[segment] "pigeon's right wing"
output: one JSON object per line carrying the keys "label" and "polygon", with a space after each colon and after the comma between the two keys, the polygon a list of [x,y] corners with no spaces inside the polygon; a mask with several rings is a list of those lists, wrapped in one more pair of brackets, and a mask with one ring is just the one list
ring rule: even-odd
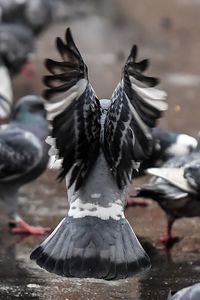
{"label": "pigeon's right wing", "polygon": [[[100,104],[93,89],[88,80],[87,67],[84,62],[79,51],[74,43],[69,27],[66,32],[66,38],[64,42],[61,38],[57,38],[57,48],[62,58],[60,62],[47,59],[46,66],[51,74],[44,77],[44,82],[47,87],[44,97],[49,101],[46,107],[49,113],[49,119],[52,120],[52,139],[49,141],[52,146],[50,151],[53,155],[57,155],[59,159],[63,159],[62,168],[60,175],[60,179],[69,174],[68,188],[75,182],[75,189],[78,190],[96,159],[99,153],[100,133]],[[53,140],[55,144],[55,148],[52,144]]]}
{"label": "pigeon's right wing", "polygon": [[139,164],[136,162],[140,162],[144,160],[151,154],[152,148],[152,135],[151,130],[155,125],[158,118],[160,118],[162,111],[167,110],[166,96],[166,92],[156,89],[155,87],[158,83],[157,79],[143,75],[144,70],[148,67],[148,60],[143,60],[139,62],[136,62],[137,46],[133,46],[133,47],[124,67],[121,83],[119,83],[112,96],[111,103],[105,122],[104,143],[104,152],[113,174],[117,181],[119,188],[125,185],[131,180],[133,169],[137,169]]}

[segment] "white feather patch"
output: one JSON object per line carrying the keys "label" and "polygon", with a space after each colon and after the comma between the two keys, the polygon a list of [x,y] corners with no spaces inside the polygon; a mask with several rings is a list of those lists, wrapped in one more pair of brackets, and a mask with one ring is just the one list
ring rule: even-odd
{"label": "white feather patch", "polygon": [[195,194],[197,194],[197,192],[189,185],[187,181],[184,177],[184,169],[182,168],[151,168],[146,170],[147,173],[155,176],[163,178],[171,184],[179,188],[184,191]]}
{"label": "white feather patch", "polygon": [[175,156],[175,155],[178,156],[189,154],[192,150],[196,148],[198,143],[196,139],[188,135],[184,134],[180,134],[177,139],[176,143],[172,144],[167,150],[167,154]]}
{"label": "white feather patch", "polygon": [[70,208],[68,214],[69,217],[78,218],[82,218],[88,216],[97,217],[103,220],[113,219],[115,220],[119,220],[124,217],[125,219],[123,206],[121,200],[119,204],[119,201],[118,201],[114,203],[110,203],[108,207],[101,206],[97,204],[89,203],[83,203],[80,198],[77,198],[76,200],[71,203],[70,204]]}
{"label": "white feather patch", "polygon": [[0,103],[0,107],[1,105],[0,113],[0,117],[4,118],[8,117],[11,111],[11,108],[13,100],[12,86],[10,78],[8,71],[5,66],[0,66],[0,83],[1,81],[0,88],[0,96],[4,97],[7,101],[6,103],[4,100],[1,100]]}
{"label": "white feather patch", "polygon": [[75,85],[65,92],[60,95],[55,97],[55,99],[52,99],[52,102],[46,104],[46,106],[45,106],[48,112],[47,120],[53,120],[56,116],[64,111],[74,100],[79,98],[82,95],[86,88],[88,81],[85,79],[80,79]]}
{"label": "white feather patch", "polygon": [[165,91],[152,87],[145,87],[139,86],[134,83],[135,79],[131,79],[131,76],[129,77],[132,83],[132,87],[143,100],[147,103],[153,107],[154,107],[160,111],[164,111],[167,110],[168,106],[167,102],[166,101],[167,97],[167,93]]}
{"label": "white feather patch", "polygon": [[48,164],[48,168],[51,169],[61,169],[63,160],[58,157],[58,149],[56,147],[55,142],[55,138],[54,138],[50,136],[48,136],[45,141],[47,144],[51,146],[48,152],[49,157],[50,156]]}

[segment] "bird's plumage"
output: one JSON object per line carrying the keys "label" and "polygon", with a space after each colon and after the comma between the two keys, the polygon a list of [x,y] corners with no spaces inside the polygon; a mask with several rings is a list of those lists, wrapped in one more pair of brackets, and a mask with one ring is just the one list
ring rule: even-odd
{"label": "bird's plumage", "polygon": [[[7,202],[7,196],[11,189],[15,195],[12,200],[17,202],[17,193],[20,187],[21,187],[26,183],[30,182],[36,178],[45,170],[48,160],[48,147],[45,142],[45,139],[48,134],[48,125],[46,119],[46,113],[44,107],[44,103],[43,99],[37,96],[27,96],[19,100],[14,110],[10,123],[2,127],[0,133],[0,184],[1,188],[0,195],[0,199],[10,206],[10,201]],[[17,211],[13,212],[12,207],[8,207],[7,210],[11,209],[12,213],[17,215]]]}
{"label": "bird's plumage", "polygon": [[[101,115],[100,106],[100,102],[89,82],[88,77],[87,68],[73,40],[70,30],[66,30],[65,41],[57,37],[57,48],[63,60],[61,63],[47,59],[46,66],[51,74],[44,77],[44,82],[48,88],[45,90],[44,97],[51,101],[46,106],[49,111],[49,118],[54,120],[52,121],[53,128],[52,137],[56,139],[56,147],[59,151],[59,155],[63,159],[63,169],[61,176],[65,175],[71,170],[71,178],[69,186],[76,180],[76,188],[78,189],[98,156],[100,145],[102,148],[106,159],[119,186],[122,187],[132,180],[132,170],[138,167],[138,163],[148,157],[152,149],[152,138],[150,128],[154,127],[157,119],[161,116],[161,112],[167,109],[166,98],[166,93],[153,87],[158,83],[157,78],[147,77],[142,74],[148,65],[147,60],[136,62],[137,48],[138,47],[134,46],[128,58],[123,71],[122,79],[113,94],[111,99],[110,106],[107,110],[104,124],[100,124]],[[68,132],[68,138],[74,141],[69,144],[63,138],[64,132]]]}
{"label": "bird's plumage", "polygon": [[10,116],[12,108],[13,100],[13,93],[12,89],[11,78],[8,70],[4,64],[0,58],[0,79],[1,83],[0,88],[0,125],[2,121]]}
{"label": "bird's plumage", "polygon": [[127,186],[130,181],[133,169],[138,168],[139,162],[151,152],[152,145],[151,128],[155,126],[156,120],[161,116],[161,112],[167,108],[165,92],[153,88],[158,83],[155,78],[147,77],[142,74],[147,66],[147,61],[136,62],[137,47],[134,46],[124,68],[122,79],[113,94],[111,99],[98,99],[89,81],[87,67],[73,40],[70,29],[67,29],[64,40],[57,38],[56,45],[62,60],[58,62],[51,60],[46,60],[46,66],[51,75],[44,76],[44,82],[47,87],[44,94],[48,102],[46,106],[52,127],[52,136],[48,141],[51,145],[50,153],[63,160],[60,177],[67,175],[68,198],[70,203],[68,215],[58,226],[51,236],[34,251],[31,256],[42,267],[50,271],[64,276],[91,277],[110,279],[124,278],[149,268],[150,264],[149,259],[136,237],[124,215]]}
{"label": "bird's plumage", "polygon": [[2,22],[15,24],[19,24],[24,26],[32,31],[34,35],[39,35],[52,21],[56,5],[55,6],[55,1],[51,0],[0,0],[1,20]]}
{"label": "bird's plumage", "polygon": [[13,76],[20,72],[22,67],[29,59],[31,54],[34,50],[34,45],[32,32],[27,28],[21,25],[11,23],[9,24],[2,23],[0,27],[0,56],[2,63],[6,66],[8,70],[10,75]]}
{"label": "bird's plumage", "polygon": [[177,292],[173,293],[173,296],[170,291],[167,300],[199,300],[200,298],[200,283],[197,283],[185,288],[184,288]]}
{"label": "bird's plumage", "polygon": [[144,175],[145,170],[149,168],[158,167],[162,166],[166,161],[173,157],[178,156],[186,155],[192,152],[197,146],[197,139],[189,135],[174,132],[158,127],[154,128],[152,132],[153,142],[153,147],[151,155],[141,163],[139,171],[134,173],[135,176],[139,176]]}
{"label": "bird's plumage", "polygon": [[[197,149],[188,155],[184,155],[179,157],[175,157],[169,160],[160,168],[152,168],[146,171],[150,174],[155,176],[148,183],[141,186],[137,194],[138,197],[151,198],[157,202],[170,218],[170,219],[174,221],[178,218],[185,217],[200,217],[199,185],[199,179],[200,155],[197,145]],[[171,236],[171,229],[169,233]]]}

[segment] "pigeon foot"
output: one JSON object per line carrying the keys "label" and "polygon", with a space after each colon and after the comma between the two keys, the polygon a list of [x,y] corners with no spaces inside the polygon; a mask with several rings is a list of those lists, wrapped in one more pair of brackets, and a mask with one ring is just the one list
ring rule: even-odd
{"label": "pigeon foot", "polygon": [[178,237],[173,237],[170,235],[165,234],[161,236],[159,240],[161,243],[165,245],[166,249],[171,249],[174,245],[176,243],[180,240]]}
{"label": "pigeon foot", "polygon": [[30,225],[20,218],[19,220],[14,221],[10,222],[11,230],[12,233],[15,234],[22,234],[37,235],[41,235],[45,234],[51,230],[50,228],[46,227],[38,227]]}

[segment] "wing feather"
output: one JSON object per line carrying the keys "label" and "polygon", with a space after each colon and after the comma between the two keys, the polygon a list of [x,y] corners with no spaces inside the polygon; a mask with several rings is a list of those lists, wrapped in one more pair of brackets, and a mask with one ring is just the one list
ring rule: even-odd
{"label": "wing feather", "polygon": [[166,96],[165,92],[155,88],[159,81],[158,78],[146,76],[142,73],[148,68],[149,62],[147,59],[137,62],[136,59],[138,49],[136,45],[134,45],[124,67],[123,72],[122,79],[114,91],[112,96],[111,103],[105,122],[104,129],[104,153],[114,175],[120,188],[127,184],[131,180],[133,169],[137,169],[140,162],[148,158],[152,150],[152,138],[151,129],[155,126],[157,119],[161,117],[162,112],[167,109]]}
{"label": "wing feather", "polygon": [[9,126],[1,130],[0,137],[0,181],[2,182],[9,181],[14,179],[19,178],[25,175],[39,163],[42,155],[42,151],[40,143],[35,136],[31,133],[23,130],[11,128]]}
{"label": "wing feather", "polygon": [[[49,100],[46,106],[49,113],[48,116],[49,120],[52,120],[52,136],[55,142],[56,152],[59,158],[63,159],[61,172],[59,176],[62,179],[65,175],[69,174],[69,179],[68,188],[75,183],[75,190],[79,189],[82,183],[90,170],[98,155],[100,146],[100,105],[96,95],[92,87],[89,82],[88,77],[87,67],[82,58],[82,57],[73,40],[69,27],[66,31],[65,41],[58,37],[55,44],[63,61],[58,62],[50,59],[46,60],[46,67],[50,74],[44,77],[44,83],[47,88],[44,93],[45,98]],[[51,153],[55,152],[51,148]]]}

